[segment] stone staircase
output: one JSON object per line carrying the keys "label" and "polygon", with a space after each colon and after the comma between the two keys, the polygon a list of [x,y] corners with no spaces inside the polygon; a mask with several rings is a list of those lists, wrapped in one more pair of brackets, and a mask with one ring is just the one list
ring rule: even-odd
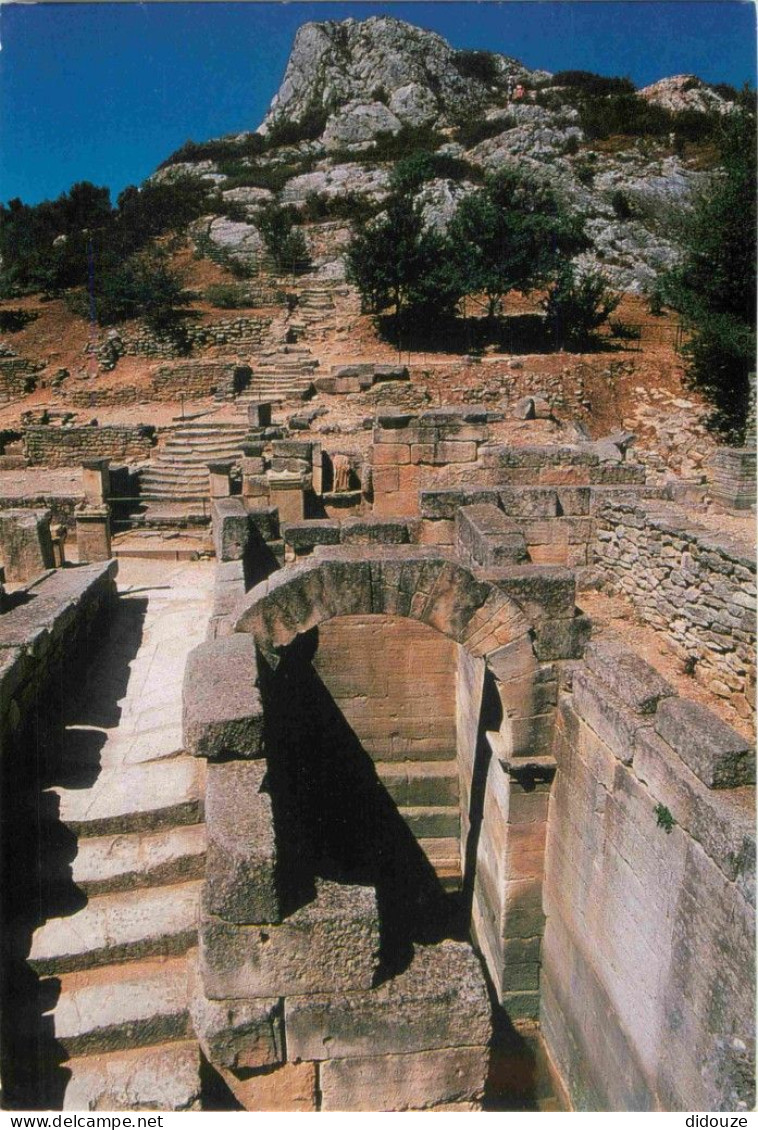
{"label": "stone staircase", "polygon": [[200,501],[209,497],[208,463],[217,460],[238,460],[241,456],[241,445],[249,429],[242,422],[208,420],[184,423],[173,429],[159,447],[155,456],[141,475],[141,497],[148,500]]}
{"label": "stone staircase", "polygon": [[106,647],[108,654],[86,681],[86,725],[68,726],[57,783],[43,792],[37,808],[42,849],[40,868],[46,918],[33,932],[25,963],[39,979],[33,1008],[21,1020],[24,1061],[37,1076],[31,1086],[40,1105],[65,1110],[195,1110],[201,1107],[200,1057],[189,1008],[206,843],[203,807],[205,764],[181,750],[180,691],[184,659],[205,622],[188,596],[171,594],[159,603],[158,616],[144,622],[139,650],[129,662],[128,690],[113,713],[114,653],[128,657],[139,620],[134,602],[124,601]]}
{"label": "stone staircase", "polygon": [[284,344],[260,355],[253,363],[253,375],[246,391],[235,402],[241,404],[260,400],[272,402],[296,401],[305,399],[310,391],[318,361],[307,346],[295,344]]}
{"label": "stone staircase", "polygon": [[[202,764],[179,752],[176,757],[127,767],[106,765],[91,787],[77,787],[83,767],[68,760],[66,784],[50,790],[46,798],[56,800],[49,811],[59,810],[57,828],[78,838],[77,854],[70,864],[69,886],[87,897],[85,904],[73,912],[50,918],[34,931],[27,962],[40,979],[41,1018],[33,1017],[43,1037],[53,1040],[68,1078],[62,1108],[68,1110],[145,1108],[183,1110],[199,1108],[199,1061],[189,1017],[190,968],[197,937],[197,914],[205,856],[205,828],[202,822]],[[53,891],[66,891],[64,852],[53,853],[48,861],[48,880]]]}
{"label": "stone staircase", "polygon": [[304,337],[313,340],[323,340],[336,327],[336,309],[332,287],[324,285],[313,285],[305,288],[300,292],[298,305],[295,313],[289,324]]}

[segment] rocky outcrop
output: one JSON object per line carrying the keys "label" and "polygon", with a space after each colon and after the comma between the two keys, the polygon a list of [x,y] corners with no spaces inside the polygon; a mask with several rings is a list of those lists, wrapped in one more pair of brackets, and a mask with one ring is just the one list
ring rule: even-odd
{"label": "rocky outcrop", "polygon": [[700,79],[693,75],[678,75],[662,79],[640,90],[638,94],[649,102],[674,112],[689,110],[703,113],[708,112],[727,113],[734,104],[723,97]]}
{"label": "rocky outcrop", "polygon": [[[350,19],[338,22],[308,23],[299,28],[283,81],[259,130],[265,134],[282,121],[299,123],[316,110],[332,112],[331,130],[341,121],[349,131],[348,121],[359,106],[363,112],[360,116],[407,125],[448,124],[467,110],[481,110],[490,99],[492,86],[505,86],[508,80],[534,82],[546,72],[531,72],[516,60],[493,54],[491,71],[486,80],[466,73],[465,60],[439,35],[407,24],[392,17],[381,16],[361,21]],[[364,113],[371,106],[371,115]]]}

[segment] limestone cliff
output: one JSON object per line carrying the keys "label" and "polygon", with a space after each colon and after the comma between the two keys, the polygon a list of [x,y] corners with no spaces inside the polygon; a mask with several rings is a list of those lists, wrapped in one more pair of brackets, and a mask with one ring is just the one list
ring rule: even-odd
{"label": "limestone cliff", "polygon": [[[677,251],[671,240],[673,222],[708,174],[691,140],[694,123],[732,108],[722,92],[691,76],[676,76],[625,94],[631,115],[658,114],[657,128],[619,129],[610,114],[612,94],[574,87],[567,78],[528,68],[513,58],[482,51],[457,50],[437,34],[386,16],[304,24],[298,31],[281,85],[257,131],[184,147],[167,160],[155,176],[165,178],[189,174],[204,179],[213,195],[213,210],[201,226],[201,235],[225,255],[254,260],[261,243],[255,224],[261,206],[275,199],[298,208],[310,224],[339,220],[331,241],[317,238],[316,267],[333,278],[344,272],[341,256],[355,214],[380,211],[396,160],[419,149],[452,159],[455,169],[426,182],[419,190],[428,224],[444,228],[460,198],[495,171],[511,164],[548,178],[570,206],[584,213],[593,246],[583,262],[603,269],[614,285],[638,292],[652,288],[659,272],[675,263]],[[677,123],[687,120],[688,135],[677,136]]]}

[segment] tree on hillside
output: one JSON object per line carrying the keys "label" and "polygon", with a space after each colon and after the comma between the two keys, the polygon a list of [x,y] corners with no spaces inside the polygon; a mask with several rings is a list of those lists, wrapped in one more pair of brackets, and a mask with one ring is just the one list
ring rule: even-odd
{"label": "tree on hillside", "polygon": [[347,253],[348,276],[358,287],[366,309],[377,313],[392,307],[398,332],[411,317],[421,321],[454,311],[463,292],[448,242],[442,235],[426,227],[420,205],[408,194],[395,194],[388,199],[385,212],[378,218],[358,230]]}
{"label": "tree on hillside", "polygon": [[272,257],[278,269],[293,272],[300,270],[308,263],[308,253],[307,246],[303,233],[294,226],[297,212],[292,208],[272,203],[261,210],[256,220],[256,224],[260,232],[267,250]]}
{"label": "tree on hillside", "polygon": [[553,190],[543,181],[514,169],[505,169],[490,179],[485,187],[462,200],[448,228],[448,236],[465,293],[486,293],[490,317],[494,316],[504,296],[514,289],[527,292],[544,285],[553,278],[564,259],[585,246],[582,220],[568,213]]}
{"label": "tree on hillside", "polygon": [[112,213],[109,190],[81,181],[53,201],[45,201],[33,206],[27,205],[17,198],[0,207],[0,293],[7,294],[36,290],[52,293],[85,280],[87,271],[86,245],[91,233],[100,232],[109,224]]}
{"label": "tree on hillside", "polygon": [[545,312],[549,334],[556,348],[586,349],[593,344],[596,329],[603,325],[620,303],[622,296],[609,290],[607,279],[601,273],[590,271],[579,274],[570,262],[566,262],[559,270],[556,280],[541,304]]}
{"label": "tree on hillside", "polygon": [[749,395],[748,374],[755,366],[756,334],[756,112],[746,104],[725,119],[719,136],[722,167],[698,199],[683,236],[684,259],[680,267],[670,272],[663,285],[667,301],[681,313],[692,335],[683,348],[691,381],[705,393],[713,407],[711,426],[730,442],[743,442]]}

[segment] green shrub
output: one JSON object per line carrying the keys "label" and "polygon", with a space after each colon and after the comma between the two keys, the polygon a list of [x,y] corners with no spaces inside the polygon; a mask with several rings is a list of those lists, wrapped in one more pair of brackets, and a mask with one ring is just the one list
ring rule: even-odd
{"label": "green shrub", "polygon": [[634,83],[628,77],[606,77],[591,72],[579,70],[567,70],[554,73],[550,85],[568,87],[578,90],[591,97],[598,97],[615,94],[634,94],[636,89]]}
{"label": "green shrub", "polygon": [[612,336],[620,340],[640,340],[642,335],[641,327],[626,323],[620,320],[609,320],[609,327]]}
{"label": "green shrub", "polygon": [[461,123],[456,130],[455,139],[466,148],[470,148],[483,141],[498,135],[515,127],[517,123],[515,117],[509,115],[492,120],[477,118]]}
{"label": "green shrub", "polygon": [[155,330],[166,330],[176,324],[178,312],[176,308],[188,305],[188,296],[184,293],[182,283],[177,273],[169,267],[167,260],[163,255],[155,252],[132,257],[120,266],[112,269],[98,280],[96,275],[95,293],[97,320],[102,325],[110,324],[141,316]]}
{"label": "green shrub", "polygon": [[573,171],[578,181],[589,188],[593,185],[595,176],[597,171],[596,164],[588,155],[588,157],[574,163],[573,166]]}
{"label": "green shrub", "polygon": [[661,287],[656,284],[650,291],[647,296],[648,302],[648,309],[650,314],[655,317],[660,317],[663,313],[664,299]]}
{"label": "green shrub", "polygon": [[266,139],[261,135],[254,133],[240,139],[217,139],[199,143],[189,140],[159,165],[159,170],[179,163],[198,163],[206,160],[215,162],[254,157],[263,153],[267,145]]}
{"label": "green shrub", "polygon": [[302,232],[295,228],[294,224],[298,217],[295,209],[274,204],[270,204],[260,212],[257,218],[257,225],[269,253],[279,269],[295,272],[304,268],[308,262],[307,246]]}
{"label": "green shrub", "polygon": [[381,205],[363,195],[354,193],[348,193],[338,196],[329,196],[325,194],[312,192],[308,194],[302,216],[306,220],[314,222],[332,220],[348,220],[361,223],[373,216],[381,209]]}
{"label": "green shrub", "polygon": [[474,79],[489,84],[498,80],[499,72],[496,57],[490,52],[474,50],[460,50],[455,53],[453,61],[454,65],[460,74],[464,77]]}
{"label": "green shrub", "polygon": [[557,348],[584,349],[593,346],[595,339],[595,331],[608,320],[609,316],[619,305],[622,296],[610,291],[607,280],[600,272],[587,272],[579,277],[570,262],[560,272],[556,281],[541,304],[546,313],[549,333]]}
{"label": "green shrub", "polygon": [[575,155],[579,152],[580,144],[579,139],[575,134],[571,134],[567,139],[563,147],[563,154],[569,156]]}
{"label": "green shrub", "polygon": [[682,349],[690,382],[704,393],[713,408],[708,424],[729,443],[740,445],[744,440],[749,394],[749,374],[754,371],[756,342],[756,121],[754,113],[740,108],[720,122],[718,138],[723,172],[713,178],[696,199],[682,234],[683,262],[662,279],[666,301],[681,313],[691,335]]}
{"label": "green shrub", "polygon": [[483,178],[482,172],[463,160],[444,154],[419,151],[401,159],[395,166],[391,175],[391,186],[394,192],[416,192],[425,182],[438,178],[448,179],[458,182],[468,179],[480,182]]}
{"label": "green shrub", "polygon": [[208,302],[221,309],[239,309],[246,308],[252,305],[247,287],[229,283],[212,285],[206,288],[205,295]]}
{"label": "green shrub", "polygon": [[654,810],[658,827],[663,829],[666,834],[670,834],[675,826],[676,822],[668,808],[661,804],[657,804]]}
{"label": "green shrub", "polygon": [[[412,155],[418,151],[434,152],[446,139],[431,127],[425,126],[418,127],[404,126],[397,133],[383,132],[377,134],[374,145],[366,154],[374,163],[383,162],[393,162]],[[356,152],[346,149],[332,155],[335,162],[356,160]],[[363,153],[359,158],[365,163]]]}
{"label": "green shrub", "polygon": [[275,193],[280,192],[286,183],[293,178],[309,171],[313,166],[315,160],[311,157],[305,157],[295,163],[275,164],[245,168],[233,176],[229,176],[223,186],[225,190],[240,187],[254,187],[267,189]]}
{"label": "green shrub", "polygon": [[632,208],[628,199],[624,192],[620,190],[615,190],[611,197],[611,204],[616,218],[623,221],[630,219],[633,213]]}
{"label": "green shrub", "polygon": [[319,139],[324,130],[329,114],[329,110],[323,106],[312,104],[298,121],[281,120],[270,129],[266,140],[268,149],[284,145],[294,145],[304,141]]}

